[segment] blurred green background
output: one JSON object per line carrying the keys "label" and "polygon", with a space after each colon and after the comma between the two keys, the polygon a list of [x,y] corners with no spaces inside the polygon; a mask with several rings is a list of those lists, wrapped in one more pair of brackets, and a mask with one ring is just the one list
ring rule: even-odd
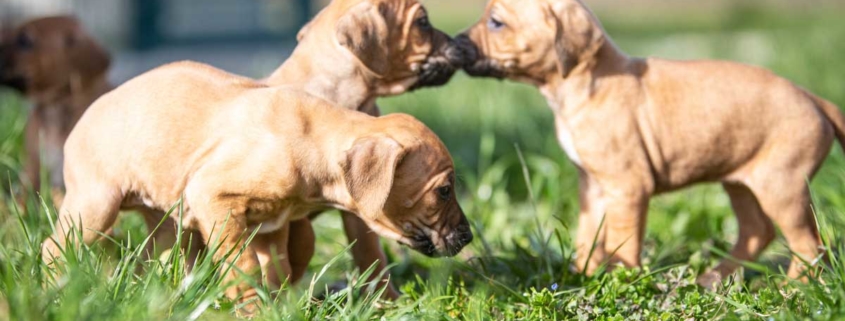
{"label": "blurred green background", "polygon": [[[461,202],[478,238],[454,260],[431,260],[388,243],[397,285],[414,284],[418,275],[431,279],[431,284],[443,284],[457,273],[479,290],[485,282],[511,286],[516,294],[498,294],[506,297],[559,282],[575,286],[590,284],[565,272],[571,249],[568,239],[577,224],[577,178],[573,167],[556,141],[551,111],[535,88],[511,82],[473,78],[460,73],[444,87],[425,89],[395,97],[378,99],[383,112],[402,112],[414,115],[431,127],[449,147],[457,165]],[[587,0],[611,37],[627,54],[675,59],[724,59],[762,66],[841,106],[845,106],[845,1],[780,1],[774,0],[716,1],[647,0],[625,1]],[[650,205],[645,263],[654,268],[679,264],[697,272],[715,263],[719,251],[728,249],[737,232],[727,197],[717,185],[704,185],[655,198]],[[11,249],[22,233],[13,216],[14,209],[8,191],[20,189],[17,179],[23,161],[22,130],[26,115],[26,102],[12,93],[0,90],[0,174],[5,206],[0,208],[0,241]],[[824,236],[841,241],[845,224],[845,158],[837,145],[811,185]],[[484,9],[484,1],[424,0],[433,25],[453,35],[474,23]],[[347,245],[337,215],[322,215],[316,222],[319,243],[312,267],[316,272]],[[192,54],[205,57],[189,48],[173,51],[135,52],[115,42],[110,45],[118,55],[115,67],[127,78],[133,60],[155,55],[154,61],[190,58]],[[272,49],[279,55],[258,61],[244,61],[228,69],[255,77],[267,76],[283,58],[292,43],[281,43]],[[786,251],[780,239],[761,261],[773,271],[783,266]],[[119,239],[144,233],[140,218],[130,216],[119,225]],[[329,269],[331,277],[320,284],[342,278],[352,266],[348,255]],[[464,265],[469,258],[487,274],[486,278],[464,272],[433,273]],[[36,234],[46,235],[45,219],[36,215],[25,219]],[[248,44],[227,52],[251,51]],[[442,294],[438,285],[423,290]],[[756,310],[765,315],[766,307]]]}

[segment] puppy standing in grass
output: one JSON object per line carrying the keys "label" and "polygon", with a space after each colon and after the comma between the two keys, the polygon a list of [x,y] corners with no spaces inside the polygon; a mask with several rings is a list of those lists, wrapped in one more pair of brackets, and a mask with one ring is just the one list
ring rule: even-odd
{"label": "puppy standing in grass", "polygon": [[[424,87],[443,85],[470,57],[445,34],[431,26],[425,8],[415,0],[334,0],[298,33],[299,43],[291,56],[270,76],[262,81],[270,86],[291,86],[327,100],[342,108],[359,111],[375,116],[381,114],[374,101],[379,97],[394,95]],[[354,214],[343,212],[343,224],[348,239],[355,242],[351,251],[356,265],[362,272],[377,262],[373,277],[382,275],[385,284],[390,276],[386,273],[386,258],[376,234]],[[314,234],[308,218],[292,222],[290,250],[293,271],[292,281],[299,279],[305,271],[314,251]],[[389,299],[399,295],[389,283],[384,293]]]}
{"label": "puppy standing in grass", "polygon": [[4,35],[0,42],[0,85],[15,89],[27,97],[33,106],[27,120],[24,138],[28,160],[25,166],[24,183],[36,191],[40,191],[42,160],[49,174],[49,183],[55,203],[61,203],[64,187],[62,171],[63,145],[72,128],[92,102],[112,88],[105,78],[110,62],[109,55],[86,33],[77,19],[67,16],[59,16],[38,19],[27,22]]}
{"label": "puppy standing in grass", "polygon": [[[478,60],[465,69],[472,75],[511,79],[532,84],[540,88],[554,112],[559,142],[579,170],[581,214],[577,240],[577,266],[591,274],[602,261],[619,262],[631,267],[639,265],[648,202],[652,195],[677,189],[699,182],[721,182],[729,196],[738,221],[739,235],[730,256],[712,270],[699,277],[699,284],[710,286],[735,270],[741,261],[753,261],[775,237],[775,226],[779,227],[795,255],[788,276],[799,277],[805,265],[801,260],[816,264],[822,253],[807,184],[829,152],[834,139],[845,140],[845,118],[836,106],[761,68],[723,61],[674,61],[652,58],[632,58],[622,53],[605,33],[596,17],[579,0],[491,0],[480,22],[469,29],[459,40],[477,50]],[[601,217],[606,217],[600,232]],[[591,247],[597,234],[596,248]]]}
{"label": "puppy standing in grass", "polygon": [[[137,77],[100,98],[89,108],[67,139],[65,166],[67,194],[59,214],[57,234],[43,243],[44,260],[49,262],[59,255],[72,225],[78,228],[84,242],[91,243],[112,225],[120,209],[138,209],[151,221],[160,221],[170,207],[183,198],[184,210],[181,223],[188,229],[199,231],[206,243],[219,240],[221,247],[214,255],[219,258],[229,249],[241,249],[247,236],[257,229],[257,235],[233,266],[247,274],[262,274],[269,284],[278,286],[291,272],[287,258],[289,221],[301,219],[314,212],[334,208],[354,213],[376,232],[431,256],[454,255],[473,238],[469,226],[454,196],[454,172],[451,157],[439,138],[415,118],[400,114],[376,117],[335,107],[321,99],[285,87],[267,87],[251,79],[235,76],[202,64],[185,62],[166,65]],[[256,293],[246,282],[227,288],[228,297],[252,300]],[[274,261],[281,263],[283,275],[277,275]],[[226,278],[231,281],[238,273],[234,270]]]}

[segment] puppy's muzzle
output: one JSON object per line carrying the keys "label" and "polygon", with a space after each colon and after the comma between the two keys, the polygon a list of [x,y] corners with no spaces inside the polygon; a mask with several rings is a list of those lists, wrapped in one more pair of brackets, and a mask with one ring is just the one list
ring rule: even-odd
{"label": "puppy's muzzle", "polygon": [[473,239],[473,235],[469,225],[464,217],[461,224],[445,237],[446,249],[446,255],[453,256],[459,253],[467,244],[471,243]]}
{"label": "puppy's muzzle", "polygon": [[0,44],[0,87],[8,87],[23,93],[26,87],[26,83],[25,78],[15,75],[11,68],[13,64],[10,60],[10,55],[9,51],[11,50],[8,46]]}
{"label": "puppy's muzzle", "polygon": [[484,77],[505,78],[505,72],[503,67],[495,61],[484,58],[480,52],[477,46],[469,37],[466,33],[464,33],[457,36],[455,40],[457,46],[467,53],[467,57],[471,57],[463,65],[464,71],[471,76],[480,77]]}
{"label": "puppy's muzzle", "polygon": [[472,242],[473,236],[468,222],[465,217],[462,217],[459,225],[443,236],[441,240],[441,246],[439,247],[433,242],[429,235],[417,235],[413,237],[410,246],[415,250],[429,257],[436,257],[453,256],[457,254],[468,244]]}
{"label": "puppy's muzzle", "polygon": [[465,64],[476,59],[471,52],[467,51],[465,47],[460,46],[452,39],[445,35],[442,36],[446,39],[446,44],[429,56],[420,68],[418,81],[411,87],[412,90],[423,87],[440,86],[446,84],[458,69],[462,68]]}

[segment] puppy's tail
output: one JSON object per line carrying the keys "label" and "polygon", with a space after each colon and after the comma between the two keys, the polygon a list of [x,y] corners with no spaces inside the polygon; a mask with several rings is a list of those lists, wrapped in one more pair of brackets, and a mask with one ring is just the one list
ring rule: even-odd
{"label": "puppy's tail", "polygon": [[844,151],[845,149],[845,116],[841,110],[836,105],[831,102],[810,93],[805,90],[805,94],[814,102],[817,107],[833,126],[837,138]]}

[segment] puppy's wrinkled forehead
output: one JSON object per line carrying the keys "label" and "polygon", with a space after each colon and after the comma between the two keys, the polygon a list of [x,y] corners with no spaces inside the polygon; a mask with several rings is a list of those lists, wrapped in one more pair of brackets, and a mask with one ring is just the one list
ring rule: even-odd
{"label": "puppy's wrinkled forehead", "polygon": [[416,163],[423,166],[432,173],[438,172],[444,170],[453,166],[453,162],[447,148],[435,133],[421,122],[411,116],[404,114],[390,114],[389,118],[399,119],[393,124],[400,128],[388,129],[401,144],[414,152],[408,155],[409,163]]}
{"label": "puppy's wrinkled forehead", "polygon": [[423,193],[427,192],[432,187],[431,184],[439,184],[448,178],[443,175],[453,174],[454,170],[454,166],[451,157],[446,148],[439,140],[435,141],[417,141],[409,148],[410,152],[405,156],[397,168],[397,171],[394,183],[394,187],[403,190],[414,191],[411,199],[415,201],[419,199]]}
{"label": "puppy's wrinkled forehead", "polygon": [[546,8],[555,0],[492,0],[487,5],[485,12],[488,15],[493,15],[497,18],[509,20],[511,22],[518,22],[527,26],[534,25],[548,17]]}
{"label": "puppy's wrinkled forehead", "polygon": [[376,7],[380,8],[382,14],[388,19],[395,19],[395,23],[411,19],[422,6],[417,0],[334,0],[325,9],[326,15],[334,17],[331,19],[324,19],[328,21],[335,21],[344,14],[351,8],[363,3],[369,3]]}

